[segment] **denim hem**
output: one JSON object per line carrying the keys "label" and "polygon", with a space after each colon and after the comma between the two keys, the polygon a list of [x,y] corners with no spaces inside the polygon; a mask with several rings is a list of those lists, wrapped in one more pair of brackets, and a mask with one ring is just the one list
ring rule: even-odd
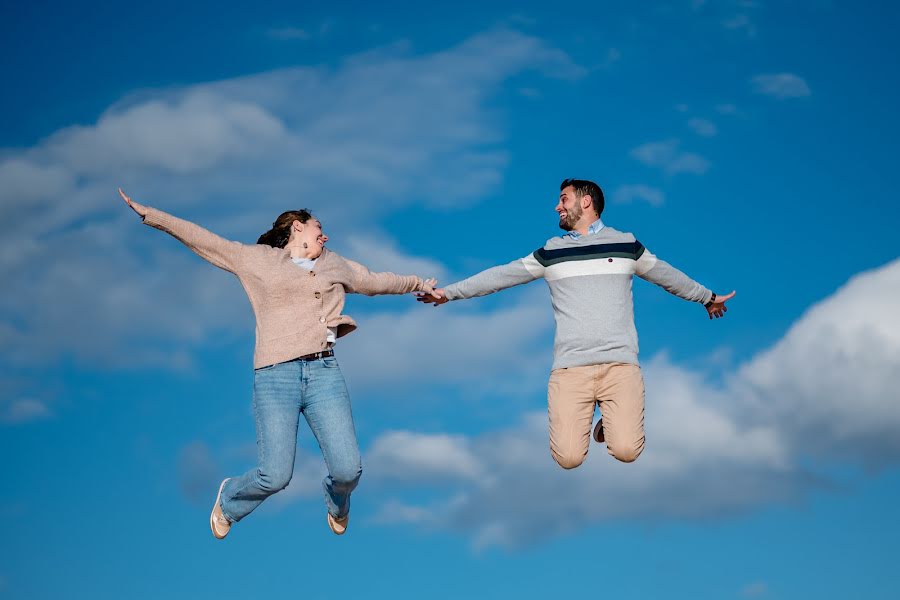
{"label": "denim hem", "polygon": [[[220,498],[220,506],[224,515],[233,523],[240,521],[243,517],[238,518],[234,518],[225,510],[224,503],[224,498]],[[242,487],[237,490],[236,493],[232,494],[232,498],[237,495],[237,492],[241,492],[248,488],[252,487],[255,482],[255,478],[249,481]]]}
{"label": "denim hem", "polygon": [[219,507],[222,513],[228,521],[232,524],[237,522],[240,520],[229,515],[222,504],[221,500],[219,503]]}

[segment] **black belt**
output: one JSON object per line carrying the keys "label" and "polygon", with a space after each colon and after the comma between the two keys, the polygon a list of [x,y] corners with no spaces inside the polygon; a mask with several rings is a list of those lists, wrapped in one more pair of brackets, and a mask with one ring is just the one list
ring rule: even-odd
{"label": "black belt", "polygon": [[309,354],[298,357],[286,362],[301,361],[316,360],[321,358],[332,357],[335,355],[333,349],[330,349],[323,351]]}

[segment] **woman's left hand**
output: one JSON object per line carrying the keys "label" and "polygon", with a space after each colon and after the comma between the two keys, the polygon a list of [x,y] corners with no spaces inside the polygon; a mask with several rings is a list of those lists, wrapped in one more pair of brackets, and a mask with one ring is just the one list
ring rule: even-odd
{"label": "woman's left hand", "polygon": [[118,191],[120,195],[127,205],[137,214],[142,217],[146,216],[147,212],[147,207],[134,201],[128,196],[125,194],[121,188],[119,188]]}
{"label": "woman's left hand", "polygon": [[423,289],[421,290],[424,294],[435,295],[435,287],[434,287],[437,283],[437,278],[428,278],[423,281]]}

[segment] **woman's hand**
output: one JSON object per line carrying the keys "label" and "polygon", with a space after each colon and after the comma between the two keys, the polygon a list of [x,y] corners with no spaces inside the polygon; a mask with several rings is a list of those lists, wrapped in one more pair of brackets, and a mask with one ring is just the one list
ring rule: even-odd
{"label": "woman's hand", "polygon": [[423,280],[423,289],[420,291],[423,293],[430,294],[434,294],[434,287],[437,282],[437,278],[430,278]]}
{"label": "woman's hand", "polygon": [[126,195],[121,188],[118,188],[118,192],[127,205],[136,213],[143,218],[147,213],[147,207],[136,202]]}
{"label": "woman's hand", "polygon": [[423,290],[416,293],[417,300],[421,302],[434,302],[436,306],[447,301],[444,295],[443,289],[434,287],[438,281],[434,278],[430,278],[423,281]]}

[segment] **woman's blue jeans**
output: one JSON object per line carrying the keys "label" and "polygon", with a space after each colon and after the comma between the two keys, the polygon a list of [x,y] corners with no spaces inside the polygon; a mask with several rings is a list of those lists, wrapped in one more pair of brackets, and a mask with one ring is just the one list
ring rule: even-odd
{"label": "woman's blue jeans", "polygon": [[285,362],[255,370],[253,405],[256,421],[258,466],[239,477],[229,479],[221,493],[221,507],[224,515],[233,522],[241,520],[269,496],[285,488],[290,481],[293,472],[299,417],[302,412],[318,442],[329,473],[323,481],[327,509],[334,517],[343,518],[349,511],[351,493],[357,485],[362,471],[360,456],[353,422],[349,395],[337,360],[333,356],[315,360]]}

